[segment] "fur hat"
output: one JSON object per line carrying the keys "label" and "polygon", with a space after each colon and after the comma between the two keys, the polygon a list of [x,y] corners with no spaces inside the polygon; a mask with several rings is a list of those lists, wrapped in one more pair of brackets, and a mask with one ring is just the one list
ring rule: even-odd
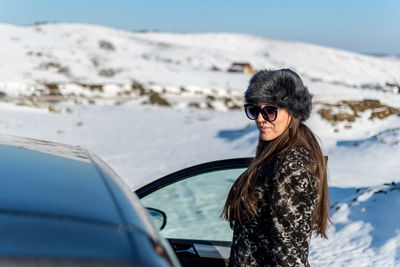
{"label": "fur hat", "polygon": [[282,69],[280,70],[263,70],[256,73],[251,79],[248,88],[245,93],[245,100],[247,104],[268,104],[275,105],[280,108],[284,108],[290,111],[293,116],[299,118],[302,122],[308,119],[310,115],[312,107],[312,96],[304,85],[300,77],[296,73],[289,69]]}

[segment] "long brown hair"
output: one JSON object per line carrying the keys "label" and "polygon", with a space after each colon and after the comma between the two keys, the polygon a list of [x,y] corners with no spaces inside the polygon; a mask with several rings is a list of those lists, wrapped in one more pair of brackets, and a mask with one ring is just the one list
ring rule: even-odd
{"label": "long brown hair", "polygon": [[312,220],[313,230],[317,235],[327,238],[326,232],[327,226],[330,221],[328,213],[328,195],[327,172],[326,161],[319,144],[313,132],[302,122],[297,118],[292,116],[287,129],[279,136],[271,141],[264,141],[259,139],[255,157],[247,170],[242,174],[238,178],[233,185],[227,197],[225,205],[222,212],[221,217],[227,220],[232,229],[235,221],[240,223],[244,220],[248,220],[257,215],[257,200],[254,192],[257,182],[257,177],[256,173],[266,159],[282,153],[291,148],[299,145],[304,147],[312,154],[312,160],[306,167],[318,185],[318,201],[314,211]]}

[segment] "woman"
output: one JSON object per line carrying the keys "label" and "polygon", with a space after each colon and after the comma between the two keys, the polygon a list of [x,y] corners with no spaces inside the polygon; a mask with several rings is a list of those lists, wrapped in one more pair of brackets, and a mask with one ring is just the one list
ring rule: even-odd
{"label": "woman", "polygon": [[245,95],[245,111],[249,119],[255,120],[259,133],[259,140],[254,160],[249,167],[234,183],[228,195],[222,215],[230,224],[233,229],[233,238],[229,266],[309,266],[308,259],[308,252],[312,231],[325,238],[327,225],[329,221],[328,212],[328,194],[326,162],[318,142],[312,132],[303,122],[309,118],[311,111],[311,102],[312,96],[302,82],[301,78],[294,72],[288,69],[272,71],[265,70],[257,73],[253,76]]}

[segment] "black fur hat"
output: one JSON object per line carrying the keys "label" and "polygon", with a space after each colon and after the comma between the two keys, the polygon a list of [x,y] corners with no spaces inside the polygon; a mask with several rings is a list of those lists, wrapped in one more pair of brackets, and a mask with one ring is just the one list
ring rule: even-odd
{"label": "black fur hat", "polygon": [[310,115],[312,107],[312,96],[304,85],[300,77],[296,73],[289,69],[282,69],[280,70],[263,70],[256,73],[251,79],[248,88],[245,93],[245,100],[247,104],[268,104],[275,105],[280,108],[284,108],[290,111],[293,116],[299,118],[302,122],[308,119]]}

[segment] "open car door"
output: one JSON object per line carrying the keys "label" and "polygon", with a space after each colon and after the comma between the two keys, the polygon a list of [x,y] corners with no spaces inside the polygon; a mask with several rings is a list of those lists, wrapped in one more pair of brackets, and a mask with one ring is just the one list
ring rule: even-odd
{"label": "open car door", "polygon": [[[150,215],[155,210],[157,215],[163,214],[160,234],[170,242],[183,266],[225,266],[229,257],[232,237],[232,232],[227,221],[222,220],[220,216],[228,193],[233,183],[237,178],[250,164],[251,158],[237,158],[206,163],[187,168],[163,177],[135,191],[146,208],[150,208]],[[156,220],[156,215],[152,217]]]}

